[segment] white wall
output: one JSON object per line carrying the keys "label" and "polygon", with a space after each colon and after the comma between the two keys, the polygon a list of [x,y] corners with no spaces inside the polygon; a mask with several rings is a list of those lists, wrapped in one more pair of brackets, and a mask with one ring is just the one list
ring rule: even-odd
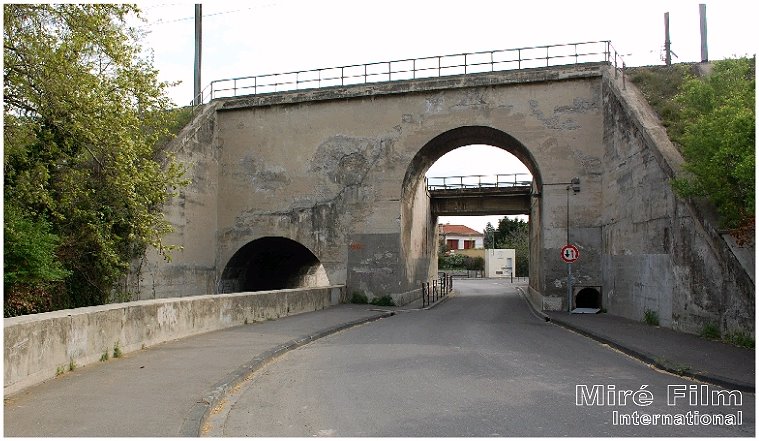
{"label": "white wall", "polygon": [[515,274],[516,268],[515,249],[488,249],[485,253],[485,277],[491,278],[504,277],[510,277]]}

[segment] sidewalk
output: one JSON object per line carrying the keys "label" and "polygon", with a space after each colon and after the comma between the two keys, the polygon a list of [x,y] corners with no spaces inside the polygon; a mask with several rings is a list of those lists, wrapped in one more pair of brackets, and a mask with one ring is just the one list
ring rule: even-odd
{"label": "sidewalk", "polygon": [[608,314],[570,314],[566,312],[544,312],[550,321],[601,342],[663,370],[727,388],[754,393],[756,373],[755,368],[755,351],[679,332]]}
{"label": "sidewalk", "polygon": [[316,339],[356,325],[391,316],[393,312],[371,311],[371,305],[341,305],[323,310],[301,314],[277,320],[251,324],[168,342],[101,363],[80,367],[59,377],[4,398],[4,436],[63,437],[76,436],[119,437],[198,436],[203,419],[228,390],[236,386],[251,372],[279,355]]}

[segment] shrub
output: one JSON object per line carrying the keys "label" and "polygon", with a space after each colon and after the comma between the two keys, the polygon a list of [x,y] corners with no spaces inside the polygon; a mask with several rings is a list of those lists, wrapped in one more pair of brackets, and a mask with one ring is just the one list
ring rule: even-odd
{"label": "shrub", "polygon": [[370,303],[373,305],[380,306],[396,306],[391,296],[387,295],[385,295],[385,296],[373,298]]}
{"label": "shrub", "polygon": [[60,242],[59,238],[51,232],[51,227],[49,223],[26,214],[13,204],[6,203],[4,217],[4,317],[10,317],[25,314],[41,313],[54,309],[53,295],[60,286],[62,280],[70,274],[63,266],[56,255],[56,250]]}
{"label": "shrub", "polygon": [[647,308],[644,312],[644,316],[643,321],[647,324],[653,326],[658,326],[659,324],[659,320],[658,313],[655,311],[648,309]]}
{"label": "shrub", "polygon": [[438,259],[438,265],[439,269],[456,269],[479,270],[484,270],[484,257],[472,257],[461,254],[452,254],[447,256],[440,256]]}
{"label": "shrub", "polygon": [[363,292],[359,291],[354,291],[351,298],[351,303],[356,304],[366,304],[368,303],[368,299],[366,295]]}

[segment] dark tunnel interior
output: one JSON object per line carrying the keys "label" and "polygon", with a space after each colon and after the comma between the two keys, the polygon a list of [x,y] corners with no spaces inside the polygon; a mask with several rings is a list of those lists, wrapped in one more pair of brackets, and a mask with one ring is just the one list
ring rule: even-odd
{"label": "dark tunnel interior", "polygon": [[318,259],[309,249],[297,242],[283,237],[265,237],[251,242],[244,246],[231,258],[222,275],[222,287],[221,292],[241,292],[286,289],[309,286],[309,276],[314,276],[321,265]]}
{"label": "dark tunnel interior", "polygon": [[582,289],[576,294],[575,301],[575,308],[601,308],[601,295],[599,291],[594,288],[587,287]]}

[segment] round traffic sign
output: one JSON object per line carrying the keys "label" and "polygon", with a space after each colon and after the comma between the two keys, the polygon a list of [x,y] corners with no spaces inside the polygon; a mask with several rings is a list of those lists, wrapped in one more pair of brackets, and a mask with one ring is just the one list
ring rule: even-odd
{"label": "round traffic sign", "polygon": [[568,244],[561,248],[561,257],[564,262],[569,263],[573,263],[579,258],[580,254],[578,248],[572,244]]}

